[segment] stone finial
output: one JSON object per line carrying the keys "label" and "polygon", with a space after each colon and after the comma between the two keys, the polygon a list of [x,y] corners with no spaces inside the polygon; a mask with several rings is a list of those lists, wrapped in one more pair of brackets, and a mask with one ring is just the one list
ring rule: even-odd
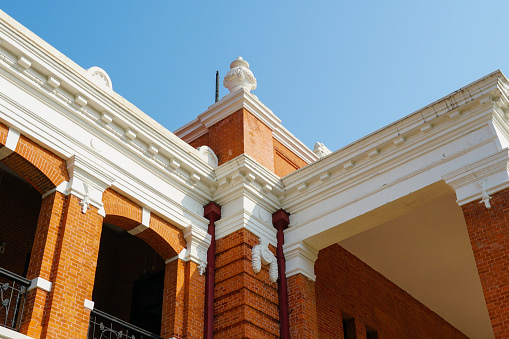
{"label": "stone finial", "polygon": [[320,158],[332,153],[323,143],[317,142],[316,142],[314,146],[314,148],[313,152]]}
{"label": "stone finial", "polygon": [[241,57],[240,56],[230,64],[230,69],[224,78],[223,83],[224,87],[228,88],[230,92],[234,92],[241,88],[245,88],[249,92],[257,88],[257,81],[253,74],[249,69],[249,63]]}
{"label": "stone finial", "polygon": [[91,76],[94,82],[100,86],[106,87],[110,89],[112,89],[112,83],[110,78],[108,74],[101,68],[94,66],[87,70],[87,71]]}

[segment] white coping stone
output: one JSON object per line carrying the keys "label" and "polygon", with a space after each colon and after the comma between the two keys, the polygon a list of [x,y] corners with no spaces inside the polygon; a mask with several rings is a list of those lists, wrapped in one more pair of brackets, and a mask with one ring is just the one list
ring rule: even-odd
{"label": "white coping stone", "polygon": [[49,281],[43,278],[39,277],[32,279],[30,286],[28,287],[28,291],[33,290],[31,289],[39,288],[47,292],[51,292],[52,287],[52,283]]}
{"label": "white coping stone", "polygon": [[5,339],[33,339],[33,338],[15,331],[7,328],[5,327],[1,327],[0,325],[0,338]]}
{"label": "white coping stone", "polygon": [[94,301],[88,300],[90,299],[85,299],[84,302],[84,306],[85,308],[91,310],[91,312],[94,308],[94,304],[95,305]]}

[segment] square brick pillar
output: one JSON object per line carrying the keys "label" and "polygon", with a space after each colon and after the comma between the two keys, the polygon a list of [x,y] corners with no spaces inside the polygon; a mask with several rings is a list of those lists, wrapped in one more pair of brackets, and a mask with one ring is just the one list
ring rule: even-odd
{"label": "square brick pillar", "polygon": [[494,333],[496,338],[509,338],[509,221],[509,189],[505,189],[492,195],[490,200],[491,208],[486,208],[485,204],[474,201],[462,206],[463,212],[483,290],[485,299]]}
{"label": "square brick pillar", "polygon": [[318,255],[317,251],[311,248],[301,241],[297,242],[285,244],[283,248],[286,261],[286,272],[288,288],[289,312],[290,338],[307,338],[319,338],[318,331],[318,323],[316,303],[315,284],[316,277],[314,273],[314,264],[317,259]]}
{"label": "square brick pillar", "polygon": [[[55,253],[57,246],[61,222],[67,197],[60,192],[54,192],[43,199],[37,225],[36,232],[31,255],[30,264],[27,274],[27,278],[31,280],[38,278],[50,282],[52,278],[51,274],[53,267]],[[49,294],[49,292],[41,288],[33,288],[28,291],[20,332],[34,338],[40,338],[42,331],[44,313]]]}
{"label": "square brick pillar", "polygon": [[86,338],[89,324],[90,311],[84,307],[85,298],[91,301],[102,229],[103,218],[98,212],[98,208],[91,206],[84,214],[78,197],[70,195],[67,199],[60,228],[60,233],[55,255],[51,280],[52,288],[49,294],[44,316],[42,337],[49,338],[71,338],[82,339]]}
{"label": "square brick pillar", "polygon": [[163,300],[161,336],[164,338],[194,338],[203,339],[204,330],[205,284],[205,275],[199,275],[198,264],[192,261],[185,261],[180,259],[176,259],[166,264]]}
{"label": "square brick pillar", "polygon": [[315,282],[301,274],[297,274],[288,278],[288,284],[289,306],[290,315],[289,319],[290,323],[290,338],[295,339],[308,339],[319,338],[318,333],[317,317],[315,291]]}
{"label": "square brick pillar", "polygon": [[[269,277],[269,270],[267,265],[263,265],[259,273],[254,273],[252,262],[252,248],[258,244],[258,237],[247,229],[241,229],[217,240],[216,255],[215,297],[214,308],[215,312],[214,333],[214,339],[257,338],[279,338],[278,296],[276,283],[271,283]],[[271,245],[269,249],[274,253],[276,249]]]}

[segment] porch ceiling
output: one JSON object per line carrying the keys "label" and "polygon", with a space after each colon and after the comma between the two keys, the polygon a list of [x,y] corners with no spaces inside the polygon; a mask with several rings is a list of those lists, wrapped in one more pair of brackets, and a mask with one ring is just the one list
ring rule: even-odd
{"label": "porch ceiling", "polygon": [[[422,192],[415,192],[404,198],[404,203],[408,206],[404,214],[400,214],[394,218],[368,230],[343,240],[339,244],[352,253],[442,317],[458,329],[471,338],[494,338],[493,333],[482,289],[461,208],[456,203],[455,193],[443,182],[434,187],[435,194],[429,199],[422,198]],[[390,203],[383,208],[385,214],[391,210]],[[436,195],[436,188],[443,191]]]}

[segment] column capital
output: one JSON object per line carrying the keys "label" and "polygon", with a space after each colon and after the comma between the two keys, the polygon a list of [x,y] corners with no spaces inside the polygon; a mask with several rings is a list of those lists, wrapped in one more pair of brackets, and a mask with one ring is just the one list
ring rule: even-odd
{"label": "column capital", "polygon": [[207,231],[195,225],[189,225],[184,232],[184,237],[186,241],[187,245],[184,256],[183,260],[188,261],[192,261],[198,264],[198,267],[201,275],[204,273],[207,266],[207,251],[211,243],[211,235],[208,234]]}
{"label": "column capital", "polygon": [[283,245],[283,250],[286,260],[286,274],[287,278],[297,274],[301,274],[305,276],[310,280],[315,281],[316,277],[314,273],[314,264],[318,257],[318,251],[305,244],[302,240],[290,243]]}
{"label": "column capital", "polygon": [[442,179],[455,190],[457,198],[457,203],[461,206],[478,199],[480,203],[484,203],[487,208],[491,208],[490,201],[490,194],[492,194],[509,187],[509,172],[508,168],[509,162],[509,152],[506,148],[487,156],[483,159],[443,175]]}
{"label": "column capital", "polygon": [[86,213],[90,205],[97,207],[104,215],[102,197],[103,192],[114,183],[114,178],[110,177],[100,169],[95,167],[83,159],[74,155],[66,161],[70,179],[64,194],[71,194],[81,199],[82,213]]}

